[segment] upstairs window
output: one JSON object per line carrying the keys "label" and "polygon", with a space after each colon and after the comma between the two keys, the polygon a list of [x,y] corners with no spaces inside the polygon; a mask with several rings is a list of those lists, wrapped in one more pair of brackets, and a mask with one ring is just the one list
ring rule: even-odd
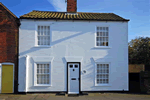
{"label": "upstairs window", "polygon": [[109,36],[108,38],[109,34],[109,28],[107,27],[97,27],[96,32],[96,46],[108,46],[108,40]]}
{"label": "upstairs window", "polygon": [[37,39],[38,45],[50,45],[50,26],[38,26],[37,29]]}

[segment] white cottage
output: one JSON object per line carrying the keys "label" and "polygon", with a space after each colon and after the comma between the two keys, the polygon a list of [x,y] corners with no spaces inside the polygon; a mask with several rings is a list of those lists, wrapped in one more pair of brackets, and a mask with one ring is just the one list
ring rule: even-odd
{"label": "white cottage", "polygon": [[[76,4],[76,0],[68,0],[67,5],[67,12],[61,12],[39,11],[33,11],[20,17],[21,25],[19,31],[19,86],[18,91],[21,92],[66,92],[70,94],[79,94],[80,92],[103,91],[128,91],[128,20],[123,18],[113,13],[96,13],[76,12]],[[75,6],[69,6],[74,4]]]}

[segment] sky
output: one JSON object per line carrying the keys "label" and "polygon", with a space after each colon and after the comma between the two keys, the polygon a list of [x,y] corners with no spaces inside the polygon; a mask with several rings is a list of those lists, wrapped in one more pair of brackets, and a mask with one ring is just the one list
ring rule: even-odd
{"label": "sky", "polygon": [[[130,40],[140,36],[145,37],[150,37],[150,0],[77,0],[77,12],[88,12],[107,13],[114,13],[126,19],[127,19],[131,20],[128,22],[128,41],[130,41]],[[27,13],[31,12],[32,10],[47,11],[51,11],[66,12],[66,5],[65,0],[0,0],[6,7],[18,17]]]}

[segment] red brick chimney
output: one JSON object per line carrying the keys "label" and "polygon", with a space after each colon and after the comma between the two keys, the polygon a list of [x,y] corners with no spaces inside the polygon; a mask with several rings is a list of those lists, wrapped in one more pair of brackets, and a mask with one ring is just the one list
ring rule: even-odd
{"label": "red brick chimney", "polygon": [[77,0],[67,0],[67,12],[76,13],[77,11]]}

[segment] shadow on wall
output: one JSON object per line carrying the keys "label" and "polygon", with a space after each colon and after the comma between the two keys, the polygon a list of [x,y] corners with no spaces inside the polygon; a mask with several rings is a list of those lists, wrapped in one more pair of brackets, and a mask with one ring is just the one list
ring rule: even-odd
{"label": "shadow on wall", "polygon": [[66,83],[65,88],[66,90],[64,91],[67,91],[67,75],[68,73],[67,72],[67,62],[64,56],[62,59],[62,60],[64,64],[64,67],[65,70],[64,71],[65,77],[64,76],[65,81],[65,85]]}
{"label": "shadow on wall", "polygon": [[32,86],[28,88],[30,88],[34,86],[34,71],[33,73],[34,69],[34,61],[32,57],[30,57],[30,61],[31,63],[29,64],[32,64],[32,73],[31,71],[32,75],[29,76],[32,76],[32,80],[31,78],[32,82]]}
{"label": "shadow on wall", "polygon": [[[64,38],[62,38],[58,40],[52,42],[52,39],[51,42],[51,46],[53,46],[66,40],[79,36],[86,33],[82,32],[82,33],[78,33]],[[34,47],[34,44],[33,47],[28,50],[25,51],[20,53],[19,55],[21,55],[19,56],[23,55],[33,52],[43,49],[45,49],[47,48],[38,48]],[[48,49],[49,49],[48,47],[47,50]]]}
{"label": "shadow on wall", "polygon": [[[86,73],[82,74],[84,76],[81,76],[87,80],[85,81],[89,81],[93,80],[93,87],[95,83],[95,63],[93,59],[94,58],[90,58],[91,62],[91,64],[90,62],[87,66],[86,64],[86,70],[85,68],[86,72]],[[89,73],[87,73],[87,72],[88,72]]]}
{"label": "shadow on wall", "polygon": [[51,42],[52,45],[55,45],[66,40],[76,37],[80,35],[85,34],[83,31],[82,33],[76,32],[78,33],[64,38],[62,38],[58,40]]}
{"label": "shadow on wall", "polygon": [[37,51],[41,49],[46,49],[44,48],[39,48],[34,47],[30,48],[30,49],[23,52],[19,53],[19,57],[20,56],[33,52]]}

